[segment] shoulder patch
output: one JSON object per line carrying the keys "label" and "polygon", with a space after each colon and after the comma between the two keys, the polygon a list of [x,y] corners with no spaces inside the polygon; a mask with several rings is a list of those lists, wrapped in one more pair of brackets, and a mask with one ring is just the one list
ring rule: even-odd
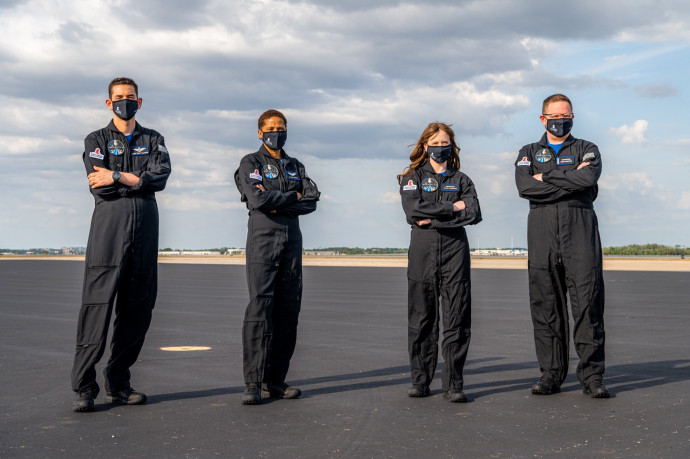
{"label": "shoulder patch", "polygon": [[252,180],[253,179],[261,181],[264,179],[263,178],[261,174],[258,169],[255,169],[254,172],[250,173],[249,176]]}
{"label": "shoulder patch", "polygon": [[517,166],[529,166],[531,165],[531,161],[528,160],[527,156],[524,156],[517,164]]}
{"label": "shoulder patch", "polygon": [[587,162],[595,159],[595,153],[593,152],[587,152],[583,157],[583,162]]}
{"label": "shoulder patch", "polygon": [[93,151],[89,153],[89,157],[101,160],[105,159],[104,158],[104,154],[102,154],[100,148],[96,148],[95,151]]}
{"label": "shoulder patch", "polygon": [[158,147],[159,152],[168,153],[168,151],[164,144],[160,144]]}
{"label": "shoulder patch", "polygon": [[417,185],[412,182],[414,181],[410,180],[409,180],[407,184],[408,185],[403,186],[403,190],[406,191],[415,190],[417,189]]}

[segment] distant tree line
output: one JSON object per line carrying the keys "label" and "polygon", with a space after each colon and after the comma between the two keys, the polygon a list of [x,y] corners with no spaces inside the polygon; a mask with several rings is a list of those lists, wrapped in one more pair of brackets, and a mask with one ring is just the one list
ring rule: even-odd
{"label": "distant tree line", "polygon": [[690,255],[690,248],[683,248],[679,245],[669,246],[658,244],[650,244],[638,245],[636,244],[617,247],[607,247],[603,248],[603,255],[620,255],[631,256],[635,255],[650,256],[673,256]]}

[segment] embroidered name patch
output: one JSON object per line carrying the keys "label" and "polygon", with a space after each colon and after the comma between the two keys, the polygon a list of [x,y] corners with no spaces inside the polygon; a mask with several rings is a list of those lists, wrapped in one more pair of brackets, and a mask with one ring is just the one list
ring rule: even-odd
{"label": "embroidered name patch", "polygon": [[286,171],[287,179],[299,181],[300,179],[299,175],[297,171],[290,171],[286,169]]}
{"label": "embroidered name patch", "polygon": [[100,148],[96,148],[95,151],[89,153],[89,157],[97,159],[102,160],[104,159],[104,155],[101,152]]}
{"label": "embroidered name patch", "polygon": [[460,190],[460,186],[459,183],[442,183],[441,186],[442,191],[452,192],[456,192]]}
{"label": "embroidered name patch", "polygon": [[558,166],[567,165],[572,165],[576,162],[574,156],[563,156],[561,157],[557,157],[556,159],[556,163]]}
{"label": "embroidered name patch", "polygon": [[260,174],[258,169],[255,169],[255,171],[249,174],[249,178],[257,180],[262,181],[263,179],[262,175]]}
{"label": "embroidered name patch", "polygon": [[527,157],[523,157],[517,164],[517,166],[529,166],[531,165],[531,161],[529,161]]}
{"label": "embroidered name patch", "polygon": [[406,191],[415,190],[417,189],[417,185],[412,182],[414,181],[410,180],[409,180],[407,184],[408,185],[403,186],[403,190]]}
{"label": "embroidered name patch", "polygon": [[147,155],[150,153],[149,148],[148,146],[132,146],[131,148],[130,146],[131,155],[134,156],[138,156]]}

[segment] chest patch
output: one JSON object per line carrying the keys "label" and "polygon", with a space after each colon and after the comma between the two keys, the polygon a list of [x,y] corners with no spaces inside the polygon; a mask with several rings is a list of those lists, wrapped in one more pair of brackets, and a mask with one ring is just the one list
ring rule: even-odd
{"label": "chest patch", "polygon": [[535,156],[537,162],[541,163],[545,163],[551,161],[553,157],[553,156],[550,151],[546,149],[542,149],[537,152]]}
{"label": "chest patch", "polygon": [[255,169],[254,172],[250,173],[249,176],[252,179],[262,181],[263,179],[262,175],[260,174],[258,169]]}
{"label": "chest patch", "polygon": [[563,156],[561,157],[557,157],[556,159],[556,163],[558,166],[567,165],[572,165],[576,162],[574,156]]}
{"label": "chest patch", "polygon": [[428,177],[423,180],[421,184],[421,188],[425,191],[430,192],[436,191],[438,188],[438,182],[435,178]]}
{"label": "chest patch", "polygon": [[441,184],[441,190],[445,192],[455,192],[460,191],[460,184],[458,183],[445,183]]}
{"label": "chest patch", "polygon": [[299,173],[295,170],[296,171],[291,171],[286,169],[285,171],[288,180],[292,180],[299,181],[300,179]]}
{"label": "chest patch", "polygon": [[150,151],[148,146],[132,146],[130,149],[132,157],[133,156],[138,156],[149,155]]}
{"label": "chest patch", "polygon": [[124,144],[121,140],[114,139],[109,142],[107,146],[108,151],[112,155],[118,156],[123,154],[124,152]]}
{"label": "chest patch", "polygon": [[410,180],[409,180],[407,184],[408,185],[403,186],[403,190],[406,191],[415,190],[417,189],[417,185],[412,182],[414,181]]}
{"label": "chest patch", "polygon": [[263,166],[263,176],[269,179],[275,179],[278,175],[278,169],[274,166],[270,164],[268,164]]}

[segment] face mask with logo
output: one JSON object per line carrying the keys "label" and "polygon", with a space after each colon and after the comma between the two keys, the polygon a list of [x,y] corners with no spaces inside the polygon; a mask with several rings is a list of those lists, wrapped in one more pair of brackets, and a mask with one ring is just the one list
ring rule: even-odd
{"label": "face mask with logo", "polygon": [[262,138],[263,143],[269,148],[273,150],[279,150],[283,147],[286,142],[287,136],[287,131],[272,131],[270,132],[264,132]]}
{"label": "face mask with logo", "polygon": [[571,131],[573,126],[573,122],[572,118],[562,118],[560,119],[551,119],[547,120],[547,124],[546,128],[549,133],[556,137],[560,138],[565,136]]}
{"label": "face mask with logo", "polygon": [[112,102],[113,111],[120,119],[125,120],[129,120],[134,117],[138,109],[138,101],[129,99],[124,99]]}
{"label": "face mask with logo", "polygon": [[429,145],[427,148],[427,152],[432,159],[439,164],[447,161],[451,154],[453,149],[452,145],[437,146],[433,146]]}

